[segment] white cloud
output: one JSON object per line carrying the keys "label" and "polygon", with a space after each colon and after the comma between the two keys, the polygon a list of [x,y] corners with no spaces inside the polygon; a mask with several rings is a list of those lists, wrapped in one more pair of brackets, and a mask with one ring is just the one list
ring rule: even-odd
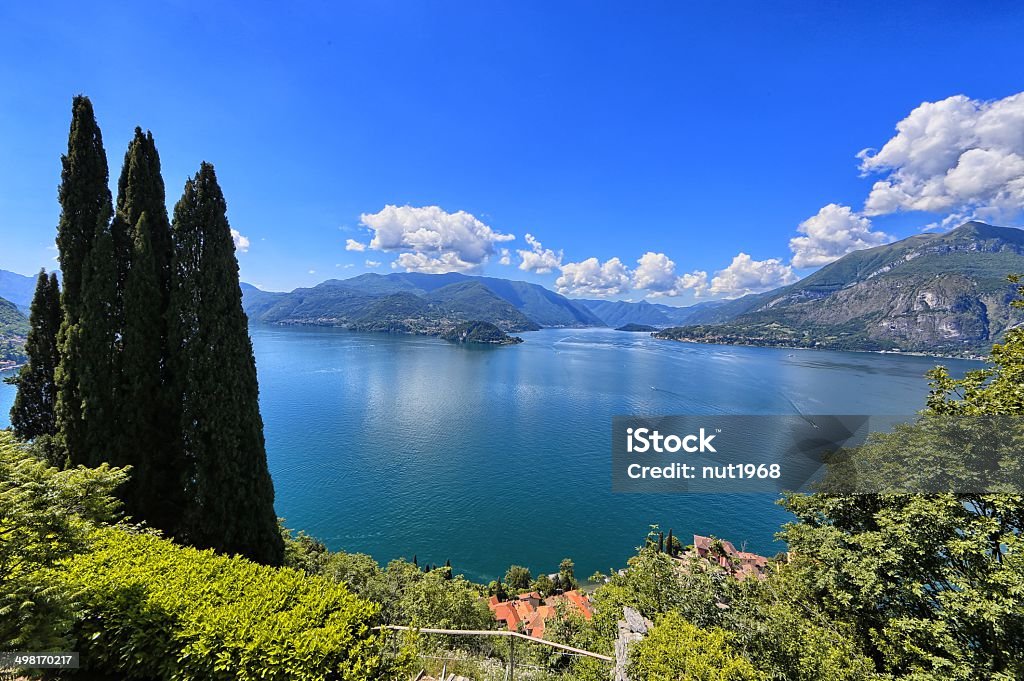
{"label": "white cloud", "polygon": [[250,246],[250,240],[239,232],[238,230],[232,228],[230,231],[236,250],[243,252],[247,252]]}
{"label": "white cloud", "polygon": [[400,266],[410,271],[438,272],[443,271],[463,271],[480,268],[496,251],[495,244],[514,240],[514,235],[499,233],[472,215],[464,211],[449,213],[436,206],[415,207],[387,205],[378,213],[361,215],[362,224],[375,233],[368,247],[375,250],[402,253],[398,261]]}
{"label": "white cloud", "polygon": [[351,238],[346,239],[345,251],[351,251],[362,252],[367,248],[366,244],[360,242]]}
{"label": "white cloud", "polygon": [[764,291],[795,282],[798,278],[790,266],[782,264],[781,260],[774,258],[760,261],[754,260],[747,254],[742,252],[735,256],[729,266],[715,273],[709,288],[710,293],[728,298],[733,298],[752,293]]}
{"label": "white cloud", "polygon": [[315,274],[316,274],[316,270],[312,269],[310,269],[309,271],[308,269],[308,274],[312,275]]}
{"label": "white cloud", "polygon": [[696,271],[692,273],[677,275],[675,262],[663,253],[647,252],[637,261],[638,265],[633,272],[633,287],[637,289],[647,291],[649,297],[674,296],[680,295],[687,289],[693,290],[695,296],[700,296],[707,289],[707,273],[703,271]]}
{"label": "white cloud", "polygon": [[404,269],[408,272],[417,272],[435,274],[450,272],[466,272],[476,270],[480,265],[462,260],[456,253],[446,252],[437,257],[433,257],[423,253],[411,253],[407,252],[400,254],[392,264],[393,269]]}
{"label": "white cloud", "polygon": [[1024,204],[1024,92],[998,100],[982,101],[958,95],[940,101],[923,103],[897,124],[897,133],[879,150],[865,149],[858,154],[864,175],[879,173],[885,177],[875,182],[865,204],[865,215],[876,215],[915,210],[939,213],[953,212],[996,219],[1009,219],[1019,214]]}
{"label": "white cloud", "polygon": [[875,246],[890,242],[892,238],[887,234],[871,230],[871,223],[869,219],[854,212],[850,207],[832,203],[821,208],[817,214],[800,223],[798,231],[806,236],[795,237],[790,240],[789,245],[793,253],[792,264],[795,268],[815,267],[824,265],[834,261],[850,252]]}
{"label": "white cloud", "polygon": [[695,298],[707,293],[708,287],[708,274],[706,271],[696,270],[694,272],[685,274],[680,277],[680,287],[683,289],[693,289]]}
{"label": "white cloud", "polygon": [[563,254],[561,250],[557,253],[550,249],[544,249],[540,241],[527,232],[525,239],[531,250],[516,250],[521,259],[519,266],[520,270],[543,274],[552,272],[561,268],[562,264]]}
{"label": "white cloud", "polygon": [[630,286],[630,278],[628,269],[616,256],[601,264],[598,259],[593,257],[578,263],[566,263],[561,268],[561,274],[555,282],[558,292],[564,294],[572,294],[606,296],[615,295],[628,291]]}
{"label": "white cloud", "polygon": [[511,265],[511,254],[509,248],[500,248],[500,255],[499,264],[506,266]]}
{"label": "white cloud", "polygon": [[365,266],[368,268],[375,268],[379,267],[382,263],[380,261],[376,261],[367,259],[365,262]]}

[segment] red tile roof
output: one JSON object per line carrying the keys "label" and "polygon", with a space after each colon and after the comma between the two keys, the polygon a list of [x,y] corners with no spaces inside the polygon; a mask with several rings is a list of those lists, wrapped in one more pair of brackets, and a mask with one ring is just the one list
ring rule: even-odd
{"label": "red tile roof", "polygon": [[[521,594],[512,600],[500,602],[493,595],[488,601],[488,606],[494,614],[496,620],[504,622],[510,631],[518,631],[521,624],[527,634],[542,639],[546,626],[546,621],[556,615],[556,605],[562,601],[582,613],[583,617],[588,620],[593,616],[588,596],[584,592],[574,590],[563,594],[549,597],[546,603],[542,601],[539,593],[535,592]],[[541,602],[535,608],[534,601]]]}

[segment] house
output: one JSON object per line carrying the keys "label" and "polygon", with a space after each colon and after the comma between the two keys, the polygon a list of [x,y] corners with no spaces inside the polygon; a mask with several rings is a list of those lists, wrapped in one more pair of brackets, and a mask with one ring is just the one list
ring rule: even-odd
{"label": "house", "polygon": [[761,579],[766,574],[769,558],[760,555],[739,550],[729,541],[706,536],[694,535],[692,552],[688,555],[693,555],[718,565],[726,570],[739,580],[751,577]]}
{"label": "house", "polygon": [[584,618],[588,620],[593,616],[592,608],[588,597],[583,591],[575,590],[552,596],[545,599],[536,591],[520,594],[506,601],[500,601],[497,596],[491,596],[488,601],[488,606],[497,621],[501,622],[511,631],[520,631],[532,637],[543,638],[547,621],[556,616],[558,603],[564,603],[566,607],[574,609],[581,613]]}

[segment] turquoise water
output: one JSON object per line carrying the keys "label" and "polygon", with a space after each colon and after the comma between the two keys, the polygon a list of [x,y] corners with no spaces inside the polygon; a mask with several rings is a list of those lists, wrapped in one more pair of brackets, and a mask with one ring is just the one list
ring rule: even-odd
{"label": "turquoise water", "polygon": [[[612,415],[708,413],[757,414],[822,413],[907,414],[923,407],[927,386],[922,375],[938,361],[920,357],[697,345],[653,340],[647,335],[601,330],[545,330],[524,334],[525,344],[500,348],[455,346],[436,339],[356,333],[337,329],[253,326],[251,330],[257,360],[270,467],[276,485],[276,510],[289,524],[324,539],[331,548],[368,552],[380,561],[417,555],[420,564],[451,560],[457,571],[479,580],[495,578],[514,562],[538,571],[554,572],[561,557],[572,556],[580,576],[622,565],[653,523],[672,529],[688,544],[690,534],[714,534],[769,556],[785,547],[772,538],[787,516],[770,495],[623,495],[610,492],[610,436]],[[4,425],[14,390],[0,385],[0,419]],[[956,374],[978,364],[944,360]]]}

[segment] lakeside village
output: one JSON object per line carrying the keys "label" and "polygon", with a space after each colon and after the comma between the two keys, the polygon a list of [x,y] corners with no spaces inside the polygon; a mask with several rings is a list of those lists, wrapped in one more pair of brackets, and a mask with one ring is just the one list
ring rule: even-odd
{"label": "lakeside village", "polygon": [[[503,599],[496,595],[489,596],[488,606],[496,620],[510,631],[519,632],[535,638],[543,638],[547,621],[555,616],[560,607],[577,613],[588,621],[594,616],[589,596],[582,588],[553,593],[545,598],[537,589]],[[694,534],[692,545],[684,550],[675,550],[670,532],[667,545],[662,544],[662,550],[682,564],[694,558],[707,561],[742,581],[749,578],[764,579],[769,561],[767,557],[737,549],[730,541]],[[555,573],[547,576],[553,580],[559,576]]]}

